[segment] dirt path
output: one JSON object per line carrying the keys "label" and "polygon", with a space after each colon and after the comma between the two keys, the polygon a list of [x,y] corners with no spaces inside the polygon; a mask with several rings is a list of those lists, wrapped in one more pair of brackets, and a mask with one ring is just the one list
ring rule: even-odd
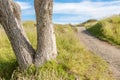
{"label": "dirt path", "polygon": [[82,43],[91,51],[95,53],[105,59],[110,65],[111,69],[113,73],[117,79],[118,80],[120,80],[120,49],[116,48],[116,47],[109,44],[103,41],[101,41],[94,37],[89,34],[84,27],[79,27],[78,30],[78,35]]}

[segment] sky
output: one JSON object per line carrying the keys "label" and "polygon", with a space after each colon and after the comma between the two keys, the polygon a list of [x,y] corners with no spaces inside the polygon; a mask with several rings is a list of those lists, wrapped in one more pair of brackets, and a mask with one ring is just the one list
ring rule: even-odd
{"label": "sky", "polygon": [[[53,17],[53,22],[56,23],[62,24],[73,23],[71,24],[80,23],[90,19],[100,19],[111,16],[111,15],[120,14],[120,0],[54,0]],[[23,21],[30,20],[35,20],[34,2],[34,0],[13,0],[16,2],[21,6],[22,12],[22,19]]]}

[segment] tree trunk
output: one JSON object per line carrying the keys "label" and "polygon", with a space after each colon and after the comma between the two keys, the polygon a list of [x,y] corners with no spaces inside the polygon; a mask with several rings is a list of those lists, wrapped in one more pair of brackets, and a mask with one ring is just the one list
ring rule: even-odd
{"label": "tree trunk", "polygon": [[17,4],[12,2],[13,1],[7,0],[0,0],[0,22],[4,29],[10,41],[14,52],[17,58],[19,65],[22,69],[25,69],[33,63],[33,56],[35,53],[35,52],[27,38],[22,28],[20,16],[20,8]]}
{"label": "tree trunk", "polygon": [[52,18],[53,4],[53,0],[34,0],[35,2],[34,1],[35,5],[34,3],[36,15],[37,25],[37,51],[35,57],[35,64],[36,66],[40,66],[47,61],[51,60],[52,59],[56,58],[57,55],[56,42],[54,31],[52,22]]}
{"label": "tree trunk", "polygon": [[53,1],[54,0],[35,0],[35,7],[37,23],[37,50],[35,54],[35,51],[31,45],[25,33],[21,24],[21,20],[20,16],[21,12],[19,5],[15,3],[10,0],[0,0],[0,22],[4,29],[7,35],[9,40],[10,40],[13,50],[17,58],[19,65],[22,69],[25,69],[29,67],[30,65],[36,63],[34,64],[38,67],[40,66],[47,61],[51,60],[52,59],[56,58],[57,55],[56,42],[52,20]]}

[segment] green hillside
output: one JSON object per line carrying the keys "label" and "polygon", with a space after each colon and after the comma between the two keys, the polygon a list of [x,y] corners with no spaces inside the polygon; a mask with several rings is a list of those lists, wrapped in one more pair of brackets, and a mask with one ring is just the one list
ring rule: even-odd
{"label": "green hillside", "polygon": [[[80,43],[80,42],[75,34],[77,30],[69,25],[57,25],[56,23],[55,27],[55,31],[57,40],[58,56],[57,59],[52,61],[48,62],[38,69],[35,69],[34,66],[31,66],[28,70],[24,71],[20,71],[17,64],[15,56],[12,50],[9,42],[3,29],[1,27],[0,30],[0,34],[3,34],[1,35],[0,36],[0,80],[2,79],[5,80],[9,80],[11,76],[12,74],[12,76],[11,80],[78,80],[76,79],[83,80],[114,80],[111,73],[108,68],[108,64],[102,59],[94,54],[85,49]],[[36,50],[36,28],[33,23],[25,22],[23,24],[28,37],[29,37],[31,43],[34,47]]]}
{"label": "green hillside", "polygon": [[85,26],[86,26],[88,31],[93,35],[97,37],[102,40],[108,41],[108,42],[118,46],[120,47],[120,15],[114,15],[114,16],[101,20],[98,21],[93,23],[86,23]]}

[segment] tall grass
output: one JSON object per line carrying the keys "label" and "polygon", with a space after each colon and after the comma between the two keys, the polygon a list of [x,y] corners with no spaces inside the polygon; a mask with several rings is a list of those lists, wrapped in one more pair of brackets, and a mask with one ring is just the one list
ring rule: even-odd
{"label": "tall grass", "polygon": [[101,39],[109,42],[120,47],[120,16],[112,16],[112,17],[101,20],[96,23],[97,24],[87,26],[87,30],[92,34],[97,37]]}
{"label": "tall grass", "polygon": [[8,79],[12,73],[15,68],[17,64],[16,65],[16,60],[15,55],[14,55],[11,47],[10,44],[9,40],[8,40],[6,35],[3,29],[1,27],[0,30],[0,35],[1,33],[0,38],[0,77],[6,77]]}
{"label": "tall grass", "polygon": [[[4,29],[0,29],[2,31],[3,35],[0,35],[0,37],[2,36],[4,37],[0,38],[0,42],[2,41],[3,44],[1,48],[0,46],[0,49],[4,49],[2,50],[0,50],[0,77],[3,79],[9,80],[11,75],[12,75],[11,80],[77,80],[75,79],[84,80],[114,80],[111,73],[108,68],[108,64],[103,60],[97,56],[86,50],[80,43],[76,35],[75,34],[76,29],[73,29],[71,26],[67,25],[55,25],[55,31],[57,42],[58,54],[58,58],[57,56],[56,60],[52,60],[46,63],[38,69],[35,68],[34,65],[29,68],[28,70],[22,71],[17,68],[17,65],[15,57],[12,50],[10,46],[10,44],[3,30]],[[31,42],[31,43],[34,47],[36,50],[36,27],[26,27],[26,26],[24,27]],[[2,62],[7,64],[5,64],[3,65]],[[8,41],[6,44],[6,40]],[[4,67],[1,67],[2,66]]]}

